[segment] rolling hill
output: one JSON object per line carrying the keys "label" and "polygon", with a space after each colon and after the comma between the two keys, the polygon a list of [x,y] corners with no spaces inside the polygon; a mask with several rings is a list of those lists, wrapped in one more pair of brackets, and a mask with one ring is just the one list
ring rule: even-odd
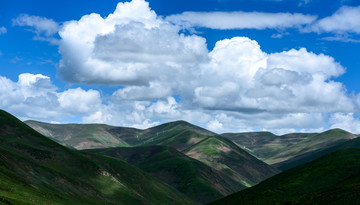
{"label": "rolling hill", "polygon": [[245,188],[247,188],[231,178],[198,161],[187,156],[173,148],[166,146],[151,145],[153,146],[135,147],[125,147],[101,149],[83,150],[86,152],[95,153],[112,157],[124,160],[129,163],[138,167],[144,171],[175,188],[197,202],[205,204]]}
{"label": "rolling hill", "polygon": [[265,161],[270,164],[279,164],[286,161],[298,156],[315,151],[319,151],[330,147],[338,145],[346,141],[357,138],[357,136],[350,133],[346,131],[339,129],[332,129],[312,136],[305,139],[291,146],[287,147],[277,154],[271,157],[266,159]]}
{"label": "rolling hill", "polygon": [[280,136],[274,134],[270,132],[249,132],[245,133],[225,133],[221,135],[231,140],[239,146],[255,156],[260,159],[265,160],[279,153],[287,147],[291,146],[311,136],[315,135],[315,133],[292,133]]}
{"label": "rolling hill", "polygon": [[114,127],[102,124],[54,124],[46,123],[35,121],[25,121],[25,123],[40,133],[65,146],[71,147],[77,149],[105,148],[110,147],[125,147],[130,145],[108,131],[114,129]]}
{"label": "rolling hill", "polygon": [[272,165],[275,166],[281,170],[285,170],[310,162],[327,154],[335,151],[350,148],[360,148],[360,139],[359,137],[354,139],[348,140],[342,143],[336,144],[333,146],[305,153],[297,156],[285,161]]}
{"label": "rolling hill", "polygon": [[[224,176],[237,182],[239,189],[251,186],[258,183],[263,180],[279,172],[272,167],[252,156],[227,139],[207,130],[184,121],[176,121],[167,123],[154,127],[142,130],[131,128],[104,126],[106,125],[97,125],[104,127],[107,133],[111,133],[112,137],[117,137],[130,146],[143,146],[158,145],[171,147],[184,154],[199,161],[216,170]],[[40,123],[36,124],[33,120],[31,123],[26,122],[35,129],[45,134],[53,127],[57,126],[62,127],[69,132],[75,129],[70,129],[65,125],[56,125]],[[73,134],[69,134],[68,138],[75,138],[71,141],[77,141],[80,135],[77,130],[87,130],[79,127]],[[58,135],[52,135],[56,140],[60,140],[64,137],[55,137]],[[77,126],[87,126],[78,124]],[[92,147],[96,149],[101,147]]]}
{"label": "rolling hill", "polygon": [[7,204],[194,204],[195,202],[190,199],[169,186],[148,175],[139,169],[121,160],[104,156],[81,152],[64,147],[40,134],[5,111],[0,110],[0,203]]}
{"label": "rolling hill", "polygon": [[228,205],[237,204],[360,204],[360,148],[352,148],[334,152],[326,155],[314,161],[285,171],[266,180],[255,186],[226,197],[210,204],[217,205],[224,204]]}

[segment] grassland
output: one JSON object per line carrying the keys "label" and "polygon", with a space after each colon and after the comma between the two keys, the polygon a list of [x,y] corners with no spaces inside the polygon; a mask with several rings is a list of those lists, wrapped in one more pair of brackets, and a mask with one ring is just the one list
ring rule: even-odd
{"label": "grassland", "polygon": [[14,117],[4,111],[0,110],[0,202],[4,204],[195,204],[192,200],[169,186],[148,175],[139,169],[121,160],[109,157],[87,153],[82,153],[78,151],[64,147],[38,133]]}
{"label": "grassland", "polygon": [[359,172],[360,168],[360,148],[352,148],[334,152],[326,155],[314,161],[285,171],[266,180],[255,186],[224,198],[210,204],[217,205],[224,204],[228,205],[237,204],[360,204],[360,176]]}

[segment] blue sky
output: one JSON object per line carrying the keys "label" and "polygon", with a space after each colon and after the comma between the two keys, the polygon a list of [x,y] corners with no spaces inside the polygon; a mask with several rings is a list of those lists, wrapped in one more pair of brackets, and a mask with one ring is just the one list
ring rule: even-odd
{"label": "blue sky", "polygon": [[27,1],[0,1],[0,107],[23,120],[30,119],[58,123],[88,123],[92,122],[143,128],[174,120],[185,120],[217,132],[234,132],[266,130],[278,133],[301,131],[306,132],[321,131],[331,128],[338,127],[360,134],[360,89],[358,82],[360,74],[360,20],[360,2],[348,0],[325,1],[321,0],[184,0],[180,1],[150,0],[116,1],[110,0],[96,1],[68,0],[58,1],[33,0]]}

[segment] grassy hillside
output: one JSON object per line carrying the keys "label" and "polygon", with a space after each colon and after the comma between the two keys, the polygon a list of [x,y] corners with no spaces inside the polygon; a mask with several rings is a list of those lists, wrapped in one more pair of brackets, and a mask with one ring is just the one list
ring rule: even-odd
{"label": "grassy hillside", "polygon": [[327,148],[313,151],[302,154],[288,160],[272,165],[274,166],[281,170],[285,170],[307,163],[327,154],[338,150],[350,148],[360,148],[360,138],[356,138],[344,142],[339,144],[336,144]]}
{"label": "grassy hillside", "polygon": [[339,129],[332,129],[310,137],[284,149],[279,153],[265,160],[268,164],[277,164],[291,159],[298,156],[315,151],[319,151],[342,143],[349,140],[357,138],[358,137],[346,131]]}
{"label": "grassy hillside", "polygon": [[[167,123],[158,126],[143,130],[128,128],[104,126],[107,133],[110,133],[113,137],[117,137],[131,146],[142,146],[157,145],[168,146],[174,148],[178,151],[207,165],[214,169],[219,173],[234,181],[238,184],[237,190],[254,185],[267,178],[277,173],[277,170],[257,159],[241,149],[231,141],[223,137],[202,128],[183,121],[177,121],[173,122]],[[71,134],[72,138],[80,138],[73,134]],[[49,129],[44,126],[40,124],[43,129]],[[80,127],[86,125],[76,125]]]}
{"label": "grassy hillside", "polygon": [[7,204],[193,204],[193,201],[189,199],[184,195],[144,173],[139,169],[121,160],[103,156],[86,153],[81,153],[78,151],[69,149],[58,144],[38,133],[14,117],[4,111],[0,110],[0,202]]}
{"label": "grassy hillside", "polygon": [[340,150],[324,156],[310,163],[285,171],[266,180],[255,186],[224,198],[217,201],[211,204],[217,205],[224,204],[228,205],[235,204],[359,204],[360,202],[360,149],[358,148],[351,148],[353,149]]}
{"label": "grassy hillside", "polygon": [[294,133],[278,136],[272,133],[268,132],[249,132],[245,133],[225,133],[221,135],[231,140],[239,146],[258,158],[264,160],[265,160],[279,153],[287,147],[291,146],[305,139],[316,134],[311,133]]}
{"label": "grassy hillside", "polygon": [[26,121],[25,123],[37,131],[46,136],[63,145],[75,148],[76,149],[83,149],[100,148],[126,146],[130,146],[125,142],[108,131],[114,128],[111,126],[100,124],[53,124],[45,123],[34,121]]}
{"label": "grassy hillside", "polygon": [[212,167],[222,173],[227,175],[232,178],[244,185],[248,187],[258,183],[263,180],[279,172],[267,164],[259,160],[253,156],[243,150],[237,146],[232,142],[224,137],[218,136],[212,136],[205,139],[189,147],[183,151],[185,154],[206,164]]}
{"label": "grassy hillside", "polygon": [[127,162],[140,168],[144,171],[172,186],[192,199],[202,204],[210,202],[230,194],[246,188],[239,183],[227,176],[202,163],[187,156],[170,147],[157,145],[155,146],[116,148],[85,150],[87,152],[95,153],[109,156],[125,160]]}

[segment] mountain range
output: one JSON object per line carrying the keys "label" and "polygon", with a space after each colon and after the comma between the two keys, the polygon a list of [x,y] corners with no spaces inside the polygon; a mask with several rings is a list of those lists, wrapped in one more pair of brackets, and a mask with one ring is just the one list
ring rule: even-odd
{"label": "mountain range", "polygon": [[[0,111],[0,204],[149,204],[206,204],[212,202],[216,204],[272,204],[330,202],[341,202],[342,196],[356,201],[359,185],[358,181],[360,137],[340,129],[334,129],[319,133],[292,133],[280,136],[267,132],[233,133],[217,134],[184,121],[177,121],[142,130],[133,128],[119,127],[100,124],[52,124],[34,121],[22,122],[5,111]],[[326,199],[326,194],[333,196]]]}

